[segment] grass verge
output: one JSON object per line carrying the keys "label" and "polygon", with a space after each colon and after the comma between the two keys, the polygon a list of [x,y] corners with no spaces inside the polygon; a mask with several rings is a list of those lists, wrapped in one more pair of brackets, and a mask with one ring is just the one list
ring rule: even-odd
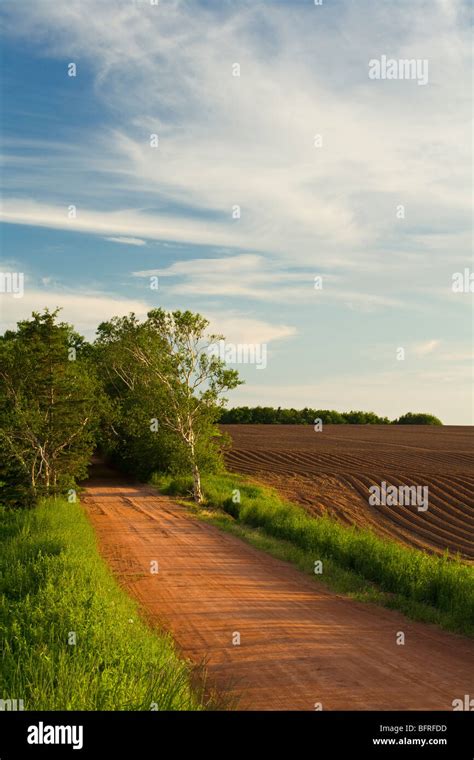
{"label": "grass verge", "polygon": [[0,513],[0,539],[2,546],[0,561],[0,664],[1,682],[0,699],[23,700],[24,710],[190,710],[203,708],[202,696],[191,686],[192,670],[178,655],[169,636],[152,631],[139,617],[136,605],[117,584],[98,552],[94,531],[80,505],[52,499],[45,501],[33,510],[10,511],[2,509]]}
{"label": "grass verge", "polygon": [[[329,588],[362,601],[374,602],[399,611],[416,620],[434,623],[448,630],[474,637],[474,568],[448,555],[436,557],[381,538],[368,529],[348,528],[327,517],[313,518],[303,508],[282,499],[272,488],[257,484],[239,474],[227,473],[203,477],[203,486],[206,502],[203,508],[192,507],[200,517],[281,559],[291,562],[325,583]],[[163,492],[175,496],[188,496],[191,492],[191,479],[155,474],[151,482]],[[315,574],[315,564],[318,560],[323,562],[323,574]]]}

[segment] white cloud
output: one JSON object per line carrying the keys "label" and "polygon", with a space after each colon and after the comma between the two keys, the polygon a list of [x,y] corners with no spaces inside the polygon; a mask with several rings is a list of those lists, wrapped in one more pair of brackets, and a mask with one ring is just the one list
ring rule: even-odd
{"label": "white cloud", "polygon": [[[263,302],[320,304],[336,301],[349,308],[369,311],[383,307],[401,307],[406,305],[400,299],[349,288],[344,282],[341,275],[326,273],[322,276],[322,288],[315,289],[315,273],[301,268],[296,271],[284,269],[279,262],[260,255],[250,254],[241,254],[217,258],[199,258],[177,261],[164,268],[135,271],[132,275],[138,278],[148,278],[152,276],[179,279],[176,284],[166,286],[166,293],[192,296],[243,297]],[[415,304],[411,308],[419,308]]]}
{"label": "white cloud", "polygon": [[[153,8],[146,3],[119,0],[112,6],[92,0],[70,0],[66,5],[37,0],[26,15],[10,3],[5,10],[8,32],[38,41],[49,53],[83,61],[95,69],[96,98],[120,118],[107,130],[83,136],[84,164],[94,179],[74,184],[81,207],[76,229],[120,236],[140,236],[272,252],[282,260],[382,270],[389,255],[379,250],[397,239],[402,254],[412,234],[418,234],[417,253],[431,247],[433,234],[469,228],[469,88],[464,72],[469,63],[469,38],[462,3],[424,2],[409,6],[409,25],[406,4],[340,3],[336,26],[322,8],[251,4],[228,4],[217,13],[205,7],[174,1]],[[414,82],[373,82],[367,78],[367,60],[381,53],[430,58],[430,85],[420,89]],[[62,227],[57,185],[48,180],[50,167],[46,156],[43,172],[36,166],[35,175],[47,200],[37,214],[25,201],[24,213],[7,214],[5,219]],[[179,204],[179,212],[147,212],[123,207],[123,198],[154,198],[157,206]],[[76,179],[79,159],[77,141],[72,144],[69,164],[64,140],[60,143],[65,187],[58,187],[62,198],[69,187],[68,164]],[[114,206],[110,213],[85,209],[92,187],[95,197],[108,196]],[[395,208],[400,203],[406,207],[406,220],[396,219]],[[241,205],[241,220],[231,220],[232,205]],[[152,133],[160,135],[159,148],[149,147]],[[240,62],[241,77],[232,77],[232,63]],[[314,134],[322,134],[323,147],[314,148]],[[428,224],[429,235],[412,228]]]}
{"label": "white cloud", "polygon": [[46,308],[52,310],[57,307],[61,307],[60,318],[64,321],[72,323],[79,333],[83,334],[89,339],[93,339],[97,325],[115,315],[127,314],[132,311],[140,317],[145,317],[150,306],[139,300],[116,297],[101,292],[93,293],[80,291],[74,292],[57,289],[30,289],[26,283],[24,297],[20,299],[8,298],[3,299],[0,326],[2,332],[7,329],[14,329],[19,320],[26,319],[31,316],[32,311],[42,311]]}
{"label": "white cloud", "polygon": [[[165,278],[172,278],[179,281],[175,284],[166,283],[167,293],[194,296],[214,296],[223,297],[240,296],[263,301],[277,301],[314,300],[314,274],[305,270],[293,271],[281,268],[279,262],[260,255],[252,254],[240,254],[221,257],[198,258],[176,261],[166,267],[155,269],[135,271],[131,274],[137,278],[147,278],[154,275]],[[338,277],[329,273],[326,277],[327,282],[334,282]]]}
{"label": "white cloud", "polygon": [[106,237],[105,240],[116,243],[137,246],[146,246],[146,241],[138,238],[124,237]]}
{"label": "white cloud", "polygon": [[232,343],[259,344],[266,343],[292,337],[296,334],[296,329],[292,326],[277,324],[272,324],[262,320],[242,315],[236,312],[229,312],[217,313],[207,310],[206,317],[210,319],[210,326],[213,331],[224,335],[227,341]]}
{"label": "white cloud", "polygon": [[[133,312],[141,319],[145,318],[148,311],[155,306],[143,300],[110,295],[106,293],[81,290],[74,291],[63,289],[37,289],[29,287],[27,279],[23,298],[4,296],[2,300],[2,308],[0,324],[0,332],[15,328],[17,322],[31,316],[32,311],[41,311],[47,307],[51,310],[60,306],[62,319],[73,324],[79,333],[83,334],[89,339],[93,339],[98,324],[116,315],[123,315]],[[247,316],[236,311],[208,311],[205,316],[210,320],[209,330],[224,335],[228,341],[238,343],[268,343],[295,335],[295,328],[284,324],[273,323]]]}
{"label": "white cloud", "polygon": [[184,219],[176,215],[164,214],[159,215],[146,213],[139,210],[122,209],[115,211],[98,211],[76,205],[76,218],[68,218],[68,205],[60,206],[42,203],[32,200],[10,198],[3,201],[0,213],[2,221],[11,223],[52,228],[72,231],[97,233],[103,235],[109,233],[119,233],[119,237],[134,235],[140,235],[153,240],[163,240],[189,242],[204,245],[233,245],[240,239],[231,229],[229,224]]}
{"label": "white cloud", "polygon": [[423,356],[433,353],[437,349],[440,344],[440,340],[434,339],[413,345],[413,350],[416,355]]}

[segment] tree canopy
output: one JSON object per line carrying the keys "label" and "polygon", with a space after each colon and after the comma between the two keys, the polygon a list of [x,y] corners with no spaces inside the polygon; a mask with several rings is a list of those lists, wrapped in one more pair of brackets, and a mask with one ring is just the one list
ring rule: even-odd
{"label": "tree canopy", "polygon": [[412,424],[413,425],[438,425],[438,426],[443,424],[440,419],[431,414],[425,413],[414,413],[408,412],[400,417],[396,420],[394,420],[393,424],[404,425]]}
{"label": "tree canopy", "polygon": [[[187,311],[167,312],[161,308],[149,311],[146,322],[140,323],[133,314],[128,317],[114,319],[99,326],[96,344],[107,377],[113,388],[113,394],[120,404],[131,402],[136,410],[137,404],[132,401],[138,395],[139,414],[150,414],[147,432],[144,425],[138,437],[145,446],[150,440],[148,432],[157,437],[162,429],[161,444],[171,446],[174,457],[188,462],[193,475],[195,501],[201,501],[201,462],[207,458],[217,458],[212,446],[212,440],[216,433],[213,426],[225,402],[223,393],[235,387],[241,382],[236,371],[227,368],[225,364],[211,349],[223,336],[206,333],[209,323],[203,316]],[[128,425],[128,439],[134,442],[132,432]]]}
{"label": "tree canopy", "polygon": [[3,454],[0,476],[2,498],[8,502],[21,503],[73,487],[76,477],[84,476],[94,446],[95,432],[99,415],[99,385],[85,347],[85,342],[68,324],[57,321],[57,311],[32,314],[32,319],[19,322],[16,331],[7,331],[0,339],[0,438]]}

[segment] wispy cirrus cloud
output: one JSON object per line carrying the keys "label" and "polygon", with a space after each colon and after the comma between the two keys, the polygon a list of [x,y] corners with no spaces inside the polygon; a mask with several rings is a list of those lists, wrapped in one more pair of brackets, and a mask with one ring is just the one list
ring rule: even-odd
{"label": "wispy cirrus cloud", "polygon": [[[84,133],[82,142],[88,176],[74,186],[78,206],[84,206],[94,176],[94,195],[104,189],[110,204],[111,235],[135,237],[147,227],[170,238],[273,252],[283,261],[335,260],[354,265],[362,259],[377,270],[382,266],[380,250],[398,241],[401,252],[409,248],[413,222],[429,224],[430,234],[468,228],[468,172],[465,152],[469,98],[464,72],[470,42],[463,29],[467,11],[463,3],[426,2],[393,4],[390,9],[373,3],[340,3],[336,10],[243,3],[224,5],[219,12],[197,2],[193,7],[178,1],[157,5],[119,0],[113,4],[84,0],[59,4],[38,0],[24,15],[10,2],[3,9],[9,33],[34,39],[46,54],[74,59],[94,69],[96,95],[110,114],[109,123],[96,134]],[[430,85],[422,91],[410,82],[372,82],[367,78],[367,60],[387,49],[395,56],[429,57],[432,61]],[[42,178],[46,205],[58,206],[57,183],[48,182],[49,163],[35,173]],[[352,30],[342,46],[334,44],[333,27]],[[101,232],[90,211],[79,228]],[[70,145],[71,165],[77,176],[78,144]],[[142,210],[154,197],[157,207],[150,222]],[[132,194],[137,205],[127,214],[122,202]],[[396,218],[397,203],[406,206],[406,221]],[[59,223],[46,209],[41,214],[46,225]],[[438,120],[440,102],[450,118]],[[237,223],[231,213],[236,204],[242,212]],[[159,135],[159,147],[151,147],[150,135]],[[61,138],[61,162],[69,164]],[[417,249],[424,250],[423,234],[418,233]],[[240,67],[240,76],[232,76],[236,61]],[[315,147],[315,135],[321,135],[322,147]],[[31,223],[41,223],[30,212]]]}
{"label": "wispy cirrus cloud", "polygon": [[[341,274],[328,273],[320,274],[303,269],[284,269],[279,262],[261,255],[251,254],[240,254],[231,256],[211,258],[199,258],[177,261],[164,268],[141,270],[132,273],[133,277],[145,279],[155,276],[172,279],[174,283],[166,286],[167,293],[190,296],[243,297],[257,301],[279,303],[300,303],[315,304],[336,302],[345,305],[349,308],[357,308],[370,311],[377,308],[403,306],[403,300],[378,294],[350,289]],[[416,304],[412,304],[410,308],[418,308]]]}
{"label": "wispy cirrus cloud", "polygon": [[[133,312],[141,319],[145,318],[148,311],[157,306],[150,300],[119,296],[104,291],[60,286],[51,287],[51,283],[46,280],[43,288],[36,287],[27,275],[23,298],[15,298],[11,295],[3,295],[2,310],[0,317],[0,332],[15,328],[17,322],[30,316],[33,311],[41,311],[46,308],[61,308],[61,318],[74,325],[77,330],[89,339],[93,339],[99,323],[107,320],[115,315],[119,316]],[[244,314],[237,310],[227,309],[216,311],[209,309],[206,315],[210,322],[209,331],[224,335],[227,340],[237,343],[270,343],[295,336],[296,332],[294,327],[278,322],[271,322]]]}
{"label": "wispy cirrus cloud", "polygon": [[105,240],[116,243],[121,244],[137,246],[146,246],[146,241],[139,238],[127,237],[123,236],[121,237],[106,237]]}

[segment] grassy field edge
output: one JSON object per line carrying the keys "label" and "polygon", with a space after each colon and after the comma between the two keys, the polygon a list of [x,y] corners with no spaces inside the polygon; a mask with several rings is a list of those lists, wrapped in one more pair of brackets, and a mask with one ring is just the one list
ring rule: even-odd
{"label": "grassy field edge", "polygon": [[[406,616],[418,621],[437,624],[444,629],[470,637],[474,637],[474,568],[463,564],[458,558],[449,556],[437,557],[381,538],[368,529],[348,528],[327,517],[312,518],[302,507],[282,499],[275,490],[240,474],[224,473],[202,477],[206,504],[199,508],[187,498],[185,502],[198,517],[249,542],[254,546],[296,566],[333,590],[363,602],[370,602],[403,612]],[[150,482],[162,492],[172,496],[189,497],[192,485],[190,479],[156,473]]]}
{"label": "grassy field edge", "polygon": [[98,550],[95,533],[80,504],[58,499],[48,499],[32,510],[0,510],[0,536],[2,547],[0,570],[1,700],[21,700],[24,710],[197,710],[203,707],[201,687],[196,685],[191,666],[180,657],[170,636],[150,628],[141,618],[136,604],[117,583]]}

